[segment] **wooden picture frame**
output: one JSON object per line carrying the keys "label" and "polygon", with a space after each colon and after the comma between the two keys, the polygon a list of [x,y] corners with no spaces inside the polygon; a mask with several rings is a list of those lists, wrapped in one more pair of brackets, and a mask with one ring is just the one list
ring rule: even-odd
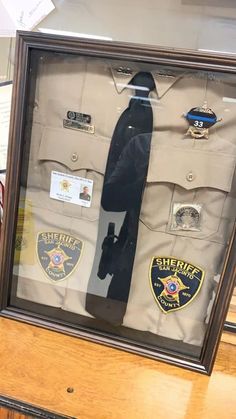
{"label": "wooden picture frame", "polygon": [[114,327],[95,320],[71,313],[67,316],[55,314],[53,306],[47,309],[39,304],[28,302],[19,298],[14,298],[13,265],[18,212],[23,168],[28,157],[25,151],[25,144],[31,141],[30,135],[26,135],[26,127],[31,117],[28,112],[34,98],[35,68],[34,58],[39,54],[66,54],[77,57],[81,56],[104,60],[115,60],[122,63],[125,61],[135,63],[136,66],[145,65],[184,69],[195,72],[201,71],[213,74],[223,74],[236,80],[236,58],[232,55],[228,55],[162,48],[124,43],[99,41],[27,32],[18,32],[17,37],[16,60],[11,117],[4,216],[1,234],[0,286],[1,308],[0,315],[6,317],[75,336],[142,355],[206,374],[211,374],[235,281],[236,244],[234,227],[224,255],[224,262],[221,274],[203,343],[198,353],[187,353],[185,349],[175,350],[175,341],[168,348],[168,343],[164,342],[162,346],[156,345],[155,339],[149,338],[143,341],[138,337],[136,332],[118,333]]}
{"label": "wooden picture frame", "polygon": [[236,306],[235,302],[236,298],[236,287],[234,287],[233,292],[233,294],[230,303],[228,312],[224,326],[224,330],[227,332],[236,333]]}

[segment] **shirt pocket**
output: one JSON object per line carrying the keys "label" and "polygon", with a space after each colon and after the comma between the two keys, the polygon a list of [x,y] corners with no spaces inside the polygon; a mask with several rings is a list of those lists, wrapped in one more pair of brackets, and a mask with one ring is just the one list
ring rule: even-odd
{"label": "shirt pocket", "polygon": [[[218,231],[221,220],[225,202],[230,191],[235,167],[235,157],[228,154],[217,153],[199,150],[184,150],[179,148],[157,147],[151,150],[147,181],[144,193],[141,212],[141,220],[146,226],[152,230],[167,232],[171,234],[202,239],[209,238],[214,235]],[[196,205],[196,208],[200,208],[200,221],[198,227],[198,231],[194,231],[186,229],[173,230],[174,208],[174,204],[187,205]]]}
{"label": "shirt pocket", "polygon": [[[39,199],[41,198],[40,205],[56,212],[69,216],[93,221],[99,219],[100,203],[109,146],[109,142],[107,138],[74,130],[64,129],[57,129],[46,126],[43,130],[36,163],[40,181],[38,185],[39,193]],[[90,207],[86,207],[79,205],[56,200],[50,198],[51,172],[54,171],[75,176],[93,181],[93,187]]]}

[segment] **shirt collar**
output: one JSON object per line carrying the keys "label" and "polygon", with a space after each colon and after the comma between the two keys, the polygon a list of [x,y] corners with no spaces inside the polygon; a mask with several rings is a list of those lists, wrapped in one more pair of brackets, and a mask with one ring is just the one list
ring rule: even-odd
{"label": "shirt collar", "polygon": [[173,85],[178,80],[179,80],[184,73],[183,71],[179,72],[171,72],[170,70],[153,68],[147,70],[147,68],[142,68],[134,63],[130,64],[119,62],[117,64],[112,63],[110,66],[115,87],[118,93],[121,93],[125,88],[129,88],[129,84],[132,79],[137,72],[142,71],[150,71],[154,79],[157,94],[158,98],[162,98]]}

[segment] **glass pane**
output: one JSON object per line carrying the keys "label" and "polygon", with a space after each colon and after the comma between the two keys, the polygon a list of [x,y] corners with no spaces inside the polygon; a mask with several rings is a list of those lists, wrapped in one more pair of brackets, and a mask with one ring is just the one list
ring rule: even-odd
{"label": "glass pane", "polygon": [[169,0],[164,2],[160,0],[148,0],[144,2],[140,0],[135,0],[112,2],[105,0],[91,0],[85,3],[72,0],[54,0],[56,9],[38,25],[38,30],[46,29],[50,31],[69,32],[113,40],[179,48],[184,48],[198,50],[206,50],[236,53],[236,45],[235,41],[236,31],[236,4],[234,0]]}
{"label": "glass pane", "polygon": [[38,51],[32,53],[30,94],[26,119],[17,229],[16,233],[11,304],[59,320],[100,332],[110,332],[115,337],[136,342],[142,345],[199,358],[203,343],[235,217],[235,177],[234,173],[236,157],[235,136],[236,92],[235,75],[171,67]]}

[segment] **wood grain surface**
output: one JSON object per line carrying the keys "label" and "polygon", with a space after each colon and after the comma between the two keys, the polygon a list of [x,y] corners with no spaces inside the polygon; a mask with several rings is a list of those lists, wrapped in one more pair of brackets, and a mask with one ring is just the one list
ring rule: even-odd
{"label": "wood grain surface", "polygon": [[28,415],[26,415],[16,412],[13,410],[2,407],[0,407],[0,418],[3,419],[33,419],[33,417]]}
{"label": "wood grain surface", "polygon": [[221,343],[212,377],[206,376],[118,350],[109,348],[104,346],[18,322],[0,318],[0,394],[56,412],[77,418],[116,419],[148,419],[152,418],[197,419],[214,419],[219,418],[232,419],[236,418],[236,403],[235,399],[236,389],[236,347],[231,344]]}
{"label": "wood grain surface", "polygon": [[[234,345],[235,345],[235,352],[236,350],[236,334],[235,332],[233,333],[224,332],[222,336],[222,342],[228,343]],[[235,355],[235,365],[236,363],[236,353]]]}

